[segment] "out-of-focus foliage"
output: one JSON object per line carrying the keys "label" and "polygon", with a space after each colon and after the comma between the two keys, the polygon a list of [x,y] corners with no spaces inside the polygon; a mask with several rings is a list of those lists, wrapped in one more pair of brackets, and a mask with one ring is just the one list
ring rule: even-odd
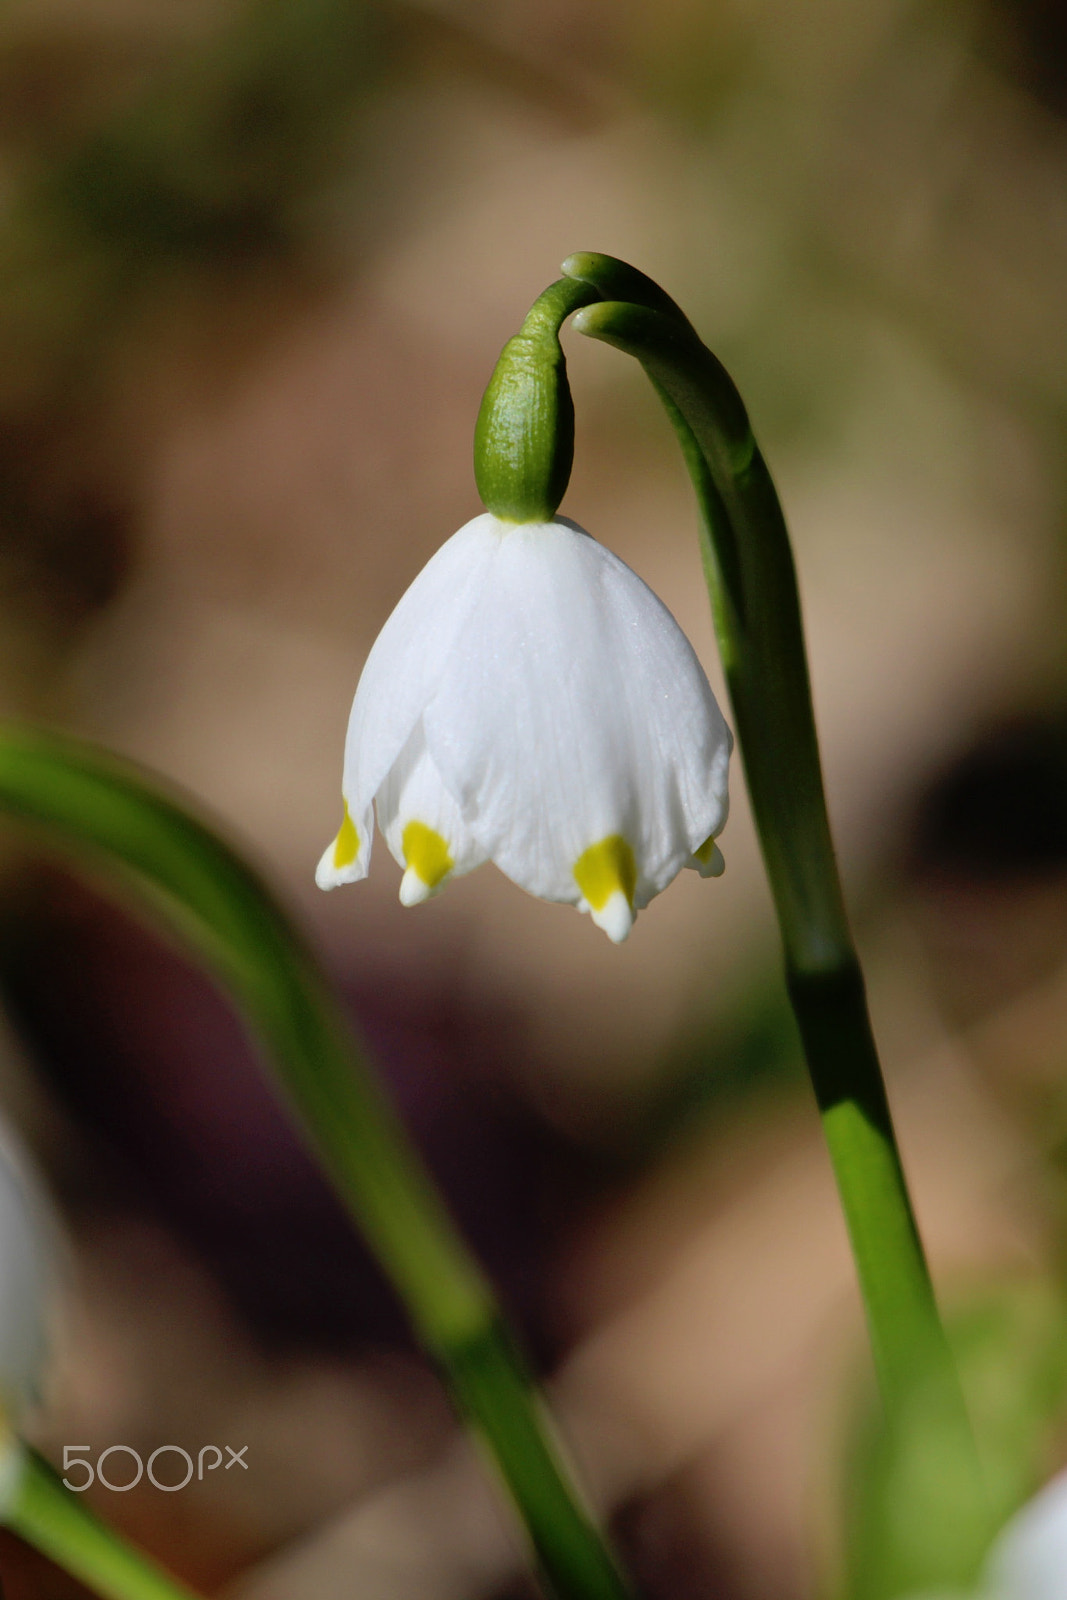
{"label": "out-of-focus foliage", "polygon": [[[18,0],[0,16],[0,696],[138,757],[188,788],[255,848],[326,950],[470,1236],[525,1323],[602,1504],[619,1512],[650,1595],[797,1600],[812,1593],[811,1512],[837,1527],[837,1500],[819,1490],[842,1373],[863,1348],[846,1243],[782,991],[765,890],[738,780],[722,881],[658,901],[625,951],[602,951],[478,873],[420,912],[400,912],[389,875],[349,900],[315,898],[309,872],[334,815],[343,721],[363,656],[403,587],[445,534],[476,510],[468,446],[479,399],[501,344],[569,250],[608,249],[657,275],[737,377],[784,496],[797,550],[834,824],[937,1283],[1055,1280],[1062,1260],[1065,858],[1057,820],[1062,778],[1067,159],[1062,24],[1052,0],[666,0],[654,6],[566,0]],[[42,1443],[176,1440],[183,1428],[248,1430],[258,1471],[155,1502],[138,1487],[122,1505],[147,1542],[214,1587],[271,1557],[285,1572],[248,1575],[248,1594],[469,1600],[512,1583],[513,1548],[453,1455],[443,1398],[403,1349],[396,1311],[262,1093],[237,1031],[170,956],[71,883],[26,865],[3,881],[4,980],[29,1068],[4,1057],[75,1221],[88,1329]],[[713,668],[685,477],[639,373],[564,331],[579,421],[572,513],[652,581]],[[1063,1457],[1055,1291],[1037,1287],[976,1313],[969,1374],[1005,1514]],[[928,1568],[933,1554],[887,1521],[886,1484],[912,1507],[929,1470],[891,1442],[854,1457],[855,1582]],[[976,1550],[947,1538],[938,1571],[974,1564]],[[19,1600],[13,1552],[0,1546],[4,1587]]]}
{"label": "out-of-focus foliage", "polygon": [[[250,0],[192,45],[174,49],[138,73],[115,103],[56,127],[52,118],[17,130],[7,212],[0,238],[0,343],[4,413],[39,391],[52,364],[61,391],[92,379],[93,364],[161,270],[213,267],[230,275],[249,271],[255,260],[292,252],[314,197],[328,179],[364,171],[356,119],[382,80],[390,31],[378,11],[357,0]],[[0,76],[17,77],[20,62],[4,61],[0,38]],[[367,196],[355,197],[352,214],[369,222]]]}
{"label": "out-of-focus foliage", "polygon": [[136,271],[156,259],[225,260],[238,271],[245,255],[282,245],[295,220],[292,214],[344,157],[355,166],[356,152],[339,148],[346,133],[354,141],[354,113],[381,81],[387,48],[378,11],[358,0],[298,0],[295,5],[259,0],[209,44],[183,57],[138,95],[133,105],[83,141],[39,180],[34,198],[62,224],[120,255]]}
{"label": "out-of-focus foliage", "polygon": [[977,1580],[992,1538],[1046,1481],[1055,1464],[1057,1442],[1067,1421],[1067,1302],[1052,1286],[1030,1283],[989,1290],[950,1320],[950,1333],[982,1459],[989,1505],[987,1515],[973,1505],[965,1478],[961,1478],[953,1434],[918,1372],[913,1404],[892,1430],[884,1427],[878,1407],[871,1407],[857,1428],[848,1463],[844,1509],[847,1578],[843,1590],[851,1600],[890,1600],[894,1597],[967,1589]]}

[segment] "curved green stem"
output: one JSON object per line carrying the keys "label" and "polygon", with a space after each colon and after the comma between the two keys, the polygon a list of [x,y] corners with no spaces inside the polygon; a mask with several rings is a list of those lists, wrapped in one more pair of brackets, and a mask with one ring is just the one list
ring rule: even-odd
{"label": "curved green stem", "polygon": [[74,742],[35,731],[2,727],[0,734],[0,809],[43,830],[46,837],[129,879],[217,977],[261,1046],[322,1165],[402,1298],[421,1341],[440,1365],[462,1412],[485,1440],[513,1499],[550,1586],[567,1600],[624,1600],[627,1590],[611,1555],[590,1518],[547,1434],[529,1375],[506,1333],[491,1289],[463,1243],[359,1050],[337,1000],[310,953],[263,883],[223,841],[129,767]]}
{"label": "curved green stem", "polygon": [[881,1386],[888,1408],[902,1407],[920,1369],[939,1367],[964,1434],[967,1426],[902,1168],[870,1024],[860,969],[846,915],[827,814],[794,565],[782,509],[740,396],[725,370],[663,291],[643,274],[607,256],[579,255],[564,263],[564,272],[601,290],[601,301],[578,312],[573,326],[639,359],[667,409],[686,459],[702,515],[702,553],[751,801],[781,929],[788,987],[816,1094],[851,1239]]}
{"label": "curved green stem", "polygon": [[37,1454],[27,1449],[17,1469],[18,1477],[11,1498],[0,1518],[5,1525],[105,1600],[194,1600],[193,1592],[99,1521],[76,1495],[65,1489],[52,1468]]}

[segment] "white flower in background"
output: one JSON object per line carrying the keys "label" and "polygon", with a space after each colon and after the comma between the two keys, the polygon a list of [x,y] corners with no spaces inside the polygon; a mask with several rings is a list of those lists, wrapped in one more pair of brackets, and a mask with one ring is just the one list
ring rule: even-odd
{"label": "white flower in background", "polygon": [[974,1590],[947,1593],[942,1590],[910,1596],[910,1600],[1067,1600],[1067,1470],[1054,1478],[1008,1522],[997,1538],[987,1558],[979,1583]]}
{"label": "white flower in background", "polygon": [[1067,1472],[1062,1472],[1048,1483],[1007,1525],[995,1543],[986,1564],[982,1600],[1067,1600]]}
{"label": "white flower in background", "polygon": [[627,937],[635,915],[687,865],[710,877],[724,869],[715,838],[725,823],[731,737],[695,653],[668,610],[623,562],[570,521],[510,524],[486,512],[467,524],[436,553],[401,599],[370,652],[352,706],[344,758],[344,822],[317,868],[317,883],[325,889],[366,877],[371,857],[372,805],[391,853],[405,869],[399,897],[406,906],[425,899],[449,879],[490,860],[529,893],[586,910],[616,943]]}
{"label": "white flower in background", "polygon": [[36,1394],[46,1349],[46,1308],[52,1281],[50,1231],[43,1204],[15,1154],[8,1133],[0,1127],[0,1506],[13,1489],[21,1453],[16,1432],[19,1419]]}

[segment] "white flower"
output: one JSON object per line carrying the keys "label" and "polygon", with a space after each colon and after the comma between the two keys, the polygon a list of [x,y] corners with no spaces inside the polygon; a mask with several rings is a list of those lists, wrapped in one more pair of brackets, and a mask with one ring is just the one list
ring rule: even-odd
{"label": "white flower", "polygon": [[727,816],[727,772],[732,740],[695,652],[664,605],[623,562],[570,521],[510,524],[486,512],[467,524],[436,553],[401,599],[368,656],[352,707],[344,760],[344,822],[315,874],[324,889],[365,877],[371,857],[372,802],[387,845],[405,870],[399,896],[406,906],[425,899],[447,880],[491,859],[514,882],[540,898],[577,905],[618,943],[629,933],[635,915],[687,865],[711,877],[724,867],[715,840]]}
{"label": "white flower", "polygon": [[1061,1472],[1011,1519],[996,1541],[986,1564],[984,1594],[991,1600],[1067,1600],[1067,1472]]}
{"label": "white flower", "polygon": [[43,1203],[13,1149],[7,1131],[0,1128],[0,1510],[13,1494],[22,1459],[15,1429],[23,1412],[36,1396],[46,1350],[46,1310],[52,1284],[50,1226]]}
{"label": "white flower", "polygon": [[43,1306],[46,1295],[47,1259],[40,1205],[9,1152],[6,1134],[0,1141],[0,1412],[18,1410],[34,1392],[44,1353]]}
{"label": "white flower", "polygon": [[1063,1471],[1042,1488],[1039,1493],[1018,1511],[1000,1532],[988,1555],[976,1588],[965,1592],[939,1590],[910,1595],[909,1600],[1067,1600],[1067,1471]]}

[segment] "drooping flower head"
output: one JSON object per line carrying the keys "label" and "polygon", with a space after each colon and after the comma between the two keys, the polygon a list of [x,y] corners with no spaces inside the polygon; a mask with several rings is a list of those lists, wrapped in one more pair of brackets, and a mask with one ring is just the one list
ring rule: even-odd
{"label": "drooping flower head", "polygon": [[693,649],[665,606],[629,567],[575,524],[554,514],[569,474],[573,422],[558,336],[559,300],[546,313],[548,290],[505,351],[485,397],[475,439],[479,487],[489,508],[445,543],[406,591],[371,650],[356,692],[344,751],[344,821],[315,875],[323,889],[362,878],[369,870],[374,812],[390,850],[405,870],[399,895],[406,906],[420,901],[487,859],[528,892],[586,910],[616,943],[627,937],[635,915],[687,865],[710,877],[723,870],[716,837],[726,821],[730,734]]}

